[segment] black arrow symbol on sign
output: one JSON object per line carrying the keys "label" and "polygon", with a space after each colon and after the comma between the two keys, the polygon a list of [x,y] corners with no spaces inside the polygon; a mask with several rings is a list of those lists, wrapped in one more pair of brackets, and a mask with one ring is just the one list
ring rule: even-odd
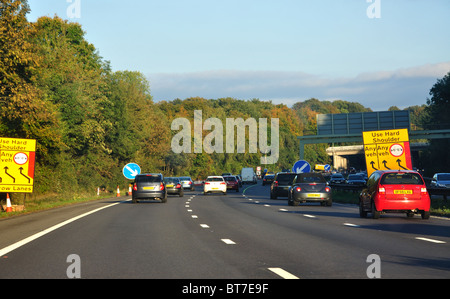
{"label": "black arrow symbol on sign", "polygon": [[384,160],[381,162],[383,163],[385,168],[390,170],[390,169],[389,166],[388,168],[386,164],[387,162],[388,161]]}
{"label": "black arrow symbol on sign", "polygon": [[403,167],[400,163],[402,162],[401,159],[396,160],[397,164],[398,162],[399,167],[403,168],[403,169],[407,170],[407,168]]}
{"label": "black arrow symbol on sign", "polygon": [[31,179],[27,176],[24,174],[23,174],[22,170],[23,172],[23,167],[20,167],[19,170],[20,170],[20,174],[25,177],[28,181],[29,184],[30,182]]}
{"label": "black arrow symbol on sign", "polygon": [[371,167],[375,170],[379,170],[374,167],[375,162],[373,161],[372,161],[369,163],[373,166]]}
{"label": "black arrow symbol on sign", "polygon": [[13,183],[15,183],[15,178],[8,173],[7,170],[10,169],[6,166],[4,167],[5,171],[5,175],[6,174],[12,178],[13,179]]}

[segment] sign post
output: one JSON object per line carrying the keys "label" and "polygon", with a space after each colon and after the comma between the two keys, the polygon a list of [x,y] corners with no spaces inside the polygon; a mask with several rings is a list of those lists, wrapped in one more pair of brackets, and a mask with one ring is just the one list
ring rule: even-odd
{"label": "sign post", "polygon": [[369,176],[376,170],[412,170],[412,166],[408,130],[406,129],[395,129],[393,130],[389,130],[371,131],[363,132],[364,149],[367,171],[367,175]]}
{"label": "sign post", "polygon": [[32,139],[6,138],[0,136],[0,192],[11,193],[33,193],[35,162],[36,140]]}

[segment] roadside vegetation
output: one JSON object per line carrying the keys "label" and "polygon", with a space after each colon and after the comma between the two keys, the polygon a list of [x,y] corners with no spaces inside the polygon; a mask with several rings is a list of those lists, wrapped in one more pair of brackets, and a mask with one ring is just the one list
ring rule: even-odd
{"label": "roadside vegetation", "polygon": [[[259,164],[261,153],[189,153],[175,154],[171,149],[171,139],[178,131],[171,131],[171,122],[177,118],[186,118],[193,124],[194,110],[203,110],[203,120],[215,116],[225,123],[225,118],[278,118],[280,126],[279,159],[275,164],[265,166],[274,171],[291,167],[298,159],[298,145],[297,136],[316,134],[316,115],[320,113],[346,113],[372,111],[359,103],[342,100],[322,101],[314,98],[296,103],[292,107],[254,99],[240,99],[230,98],[208,99],[197,97],[154,102],[151,93],[151,83],[142,73],[134,71],[113,71],[110,62],[103,59],[94,45],[88,42],[80,24],[67,21],[57,16],[52,17],[44,16],[31,23],[26,18],[30,10],[26,0],[3,0],[0,9],[0,105],[0,137],[36,139],[37,143],[34,188],[33,194],[27,196],[24,203],[22,194],[10,194],[13,204],[25,204],[27,211],[73,202],[86,198],[96,198],[95,191],[98,187],[113,193],[117,185],[124,190],[129,182],[122,174],[123,167],[131,161],[139,164],[143,172],[160,172],[167,176],[189,175],[194,179],[202,179],[207,175],[225,172],[238,173],[244,167],[254,167]],[[414,129],[431,128],[437,124],[448,125],[450,77],[450,73],[430,88],[431,99],[424,99],[425,105],[408,107]],[[446,151],[450,146],[450,139],[431,141],[430,151],[421,154],[419,167],[429,171],[450,171],[450,156]],[[327,143],[305,146],[305,159],[312,164],[332,164],[331,157],[326,154]],[[6,194],[0,193],[0,203],[5,204]],[[393,105],[390,110],[399,109]]]}

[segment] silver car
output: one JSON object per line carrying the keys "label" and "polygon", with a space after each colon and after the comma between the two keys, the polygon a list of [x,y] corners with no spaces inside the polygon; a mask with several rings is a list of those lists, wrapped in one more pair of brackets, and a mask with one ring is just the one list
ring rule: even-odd
{"label": "silver car", "polygon": [[431,187],[446,188],[450,188],[450,173],[435,173],[430,184]]}
{"label": "silver car", "polygon": [[132,193],[132,202],[135,203],[142,199],[142,200],[149,199],[158,199],[164,203],[167,201],[167,192],[164,181],[164,176],[160,173],[151,173],[149,174],[140,174],[136,176],[133,186]]}

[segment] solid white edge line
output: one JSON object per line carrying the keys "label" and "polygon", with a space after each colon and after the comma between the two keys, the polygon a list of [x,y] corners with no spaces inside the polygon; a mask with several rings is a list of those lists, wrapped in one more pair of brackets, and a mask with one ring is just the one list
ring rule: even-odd
{"label": "solid white edge line", "polygon": [[268,269],[281,277],[285,279],[298,279],[300,278],[286,271],[281,268],[268,268]]}
{"label": "solid white edge line", "polygon": [[443,241],[432,239],[421,237],[416,237],[415,239],[421,240],[425,241],[439,244],[443,244],[447,242]]}
{"label": "solid white edge line", "polygon": [[33,235],[15,243],[6,247],[2,249],[0,249],[0,256],[3,256],[16,249],[24,245],[45,235],[49,233],[70,223],[89,215],[97,212],[104,209],[120,204],[120,202],[112,204],[99,208],[95,209],[91,211],[72,218],[60,223],[53,226]]}

